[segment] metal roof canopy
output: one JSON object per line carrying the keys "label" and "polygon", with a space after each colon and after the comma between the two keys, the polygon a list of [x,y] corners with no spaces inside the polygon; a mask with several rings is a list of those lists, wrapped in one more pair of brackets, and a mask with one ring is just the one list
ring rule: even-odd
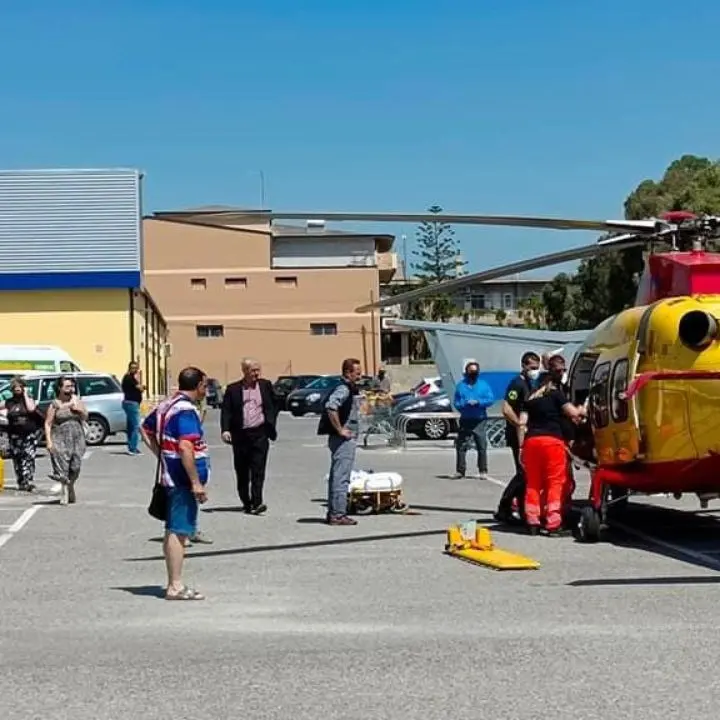
{"label": "metal roof canopy", "polygon": [[587,337],[590,331],[558,332],[554,331],[490,326],[437,323],[406,320],[394,320],[391,325],[424,332],[433,358],[448,394],[452,399],[456,385],[463,377],[465,359],[472,358],[478,362],[482,372],[512,372],[520,369],[520,360],[524,352],[534,351],[540,354],[547,352],[562,352],[569,367],[572,358]]}

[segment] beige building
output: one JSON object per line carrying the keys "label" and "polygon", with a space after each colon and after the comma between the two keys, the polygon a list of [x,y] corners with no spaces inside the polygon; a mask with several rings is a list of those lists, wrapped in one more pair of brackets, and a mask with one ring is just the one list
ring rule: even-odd
{"label": "beige building", "polygon": [[147,287],[164,315],[169,328],[170,354],[168,361],[173,376],[183,365],[196,364],[224,384],[238,377],[241,357],[252,354],[262,362],[265,376],[271,379],[281,374],[338,373],[342,359],[353,355],[361,360],[365,373],[374,373],[380,361],[380,313],[357,314],[354,309],[379,297],[380,284],[390,282],[398,262],[391,251],[394,236],[350,233],[327,229],[321,221],[312,221],[303,226],[271,225],[262,211],[246,211],[227,208],[205,208],[191,211],[157,213],[143,219],[144,274]]}

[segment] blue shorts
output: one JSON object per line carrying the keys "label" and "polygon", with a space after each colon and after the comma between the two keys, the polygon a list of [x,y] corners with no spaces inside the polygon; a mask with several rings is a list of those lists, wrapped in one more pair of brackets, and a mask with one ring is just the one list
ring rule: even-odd
{"label": "blue shorts", "polygon": [[189,488],[177,487],[166,487],[167,499],[167,516],[165,526],[166,531],[183,536],[191,536],[197,532],[198,502]]}

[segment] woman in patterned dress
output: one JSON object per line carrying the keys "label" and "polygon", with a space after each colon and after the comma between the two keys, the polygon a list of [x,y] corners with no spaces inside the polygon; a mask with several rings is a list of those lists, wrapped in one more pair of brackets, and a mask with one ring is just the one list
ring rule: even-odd
{"label": "woman in patterned dress", "polygon": [[56,385],[55,392],[56,396],[47,411],[45,421],[45,435],[48,452],[50,453],[54,478],[61,483],[61,505],[76,503],[75,485],[80,473],[82,460],[86,450],[84,423],[89,417],[85,406],[75,393],[75,384],[73,379],[68,377],[60,377]]}

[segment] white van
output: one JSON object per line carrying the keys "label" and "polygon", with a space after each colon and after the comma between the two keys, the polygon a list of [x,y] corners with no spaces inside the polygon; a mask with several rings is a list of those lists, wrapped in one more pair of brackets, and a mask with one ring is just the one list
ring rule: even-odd
{"label": "white van", "polygon": [[28,345],[0,345],[0,375],[4,376],[27,373],[29,371],[52,372],[78,372],[82,370],[69,354],[61,348],[54,346]]}

